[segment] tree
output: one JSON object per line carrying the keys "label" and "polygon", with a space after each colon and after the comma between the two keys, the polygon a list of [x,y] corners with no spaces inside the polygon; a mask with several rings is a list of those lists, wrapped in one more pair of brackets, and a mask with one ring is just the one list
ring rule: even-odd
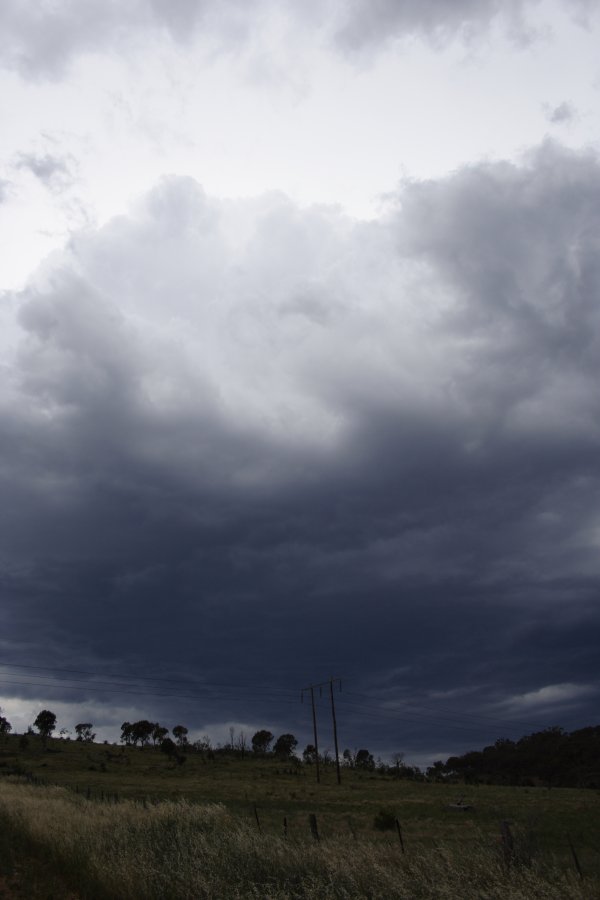
{"label": "tree", "polygon": [[427,768],[426,773],[428,779],[432,781],[443,781],[448,767],[440,760],[435,760],[432,765]]}
{"label": "tree", "polygon": [[267,753],[270,745],[274,738],[274,736],[270,731],[263,729],[256,732],[251,739],[251,743],[253,752],[258,755],[262,755]]}
{"label": "tree", "polygon": [[158,743],[160,745],[166,737],[168,733],[168,728],[161,726],[157,723],[155,723],[151,736],[155,747]]}
{"label": "tree", "polygon": [[355,754],[348,748],[344,749],[342,756],[344,760],[345,764],[354,769],[355,763]]}
{"label": "tree", "polygon": [[42,710],[37,716],[34,722],[34,726],[37,728],[45,747],[48,738],[52,733],[55,730],[57,717],[54,713],[48,710]]}
{"label": "tree", "polygon": [[392,754],[392,760],[398,772],[403,764],[404,756],[405,756],[404,752],[396,752]]}
{"label": "tree", "polygon": [[302,754],[304,762],[307,764],[312,764],[316,762],[317,755],[315,746],[312,744],[307,744]]}
{"label": "tree", "polygon": [[155,726],[154,723],[147,720],[140,720],[132,724],[132,736],[134,744],[140,743],[142,747],[148,744]]}
{"label": "tree", "polygon": [[133,741],[133,725],[128,722],[124,722],[121,727],[121,742],[128,746],[132,745]]}
{"label": "tree", "polygon": [[297,746],[298,742],[293,734],[285,733],[278,738],[273,748],[273,752],[278,756],[284,758],[288,758],[292,756]]}
{"label": "tree", "polygon": [[355,761],[356,768],[372,771],[375,767],[375,762],[371,753],[366,749],[359,749],[356,754]]}
{"label": "tree", "polygon": [[92,723],[80,723],[75,726],[75,729],[77,736],[76,740],[81,742],[88,743],[92,743],[96,736],[92,731],[93,726]]}
{"label": "tree", "polygon": [[0,734],[8,734],[12,730],[12,726],[8,719],[1,714],[2,710],[0,708]]}
{"label": "tree", "polygon": [[188,730],[185,726],[177,725],[171,730],[179,746],[182,747],[186,745],[188,741],[187,734],[188,736]]}
{"label": "tree", "polygon": [[171,759],[176,761],[178,754],[176,745],[171,738],[165,737],[161,742],[160,746],[160,750],[164,753]]}
{"label": "tree", "polygon": [[242,760],[245,757],[247,750],[248,745],[246,733],[244,731],[240,731],[236,741],[236,750],[241,754]]}

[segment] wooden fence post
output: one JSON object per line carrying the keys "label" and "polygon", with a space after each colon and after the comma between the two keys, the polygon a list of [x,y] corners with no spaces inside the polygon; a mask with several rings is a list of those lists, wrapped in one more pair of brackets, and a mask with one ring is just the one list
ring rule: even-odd
{"label": "wooden fence post", "polygon": [[312,812],[309,816],[309,821],[312,835],[314,839],[318,842],[320,841],[317,822],[317,816]]}
{"label": "wooden fence post", "polygon": [[396,817],[395,822],[402,851],[403,855],[405,852],[405,850],[401,826],[398,819]]}
{"label": "wooden fence post", "polygon": [[577,855],[569,833],[566,833],[566,835],[575,865],[576,868],[579,875],[580,879],[584,878]]}
{"label": "wooden fence post", "polygon": [[504,858],[506,865],[509,866],[513,860],[514,854],[514,839],[510,829],[509,822],[504,820],[501,824],[501,834]]}
{"label": "wooden fence post", "polygon": [[260,822],[259,818],[256,804],[254,804],[253,808],[256,821],[259,833],[262,834],[262,831]]}

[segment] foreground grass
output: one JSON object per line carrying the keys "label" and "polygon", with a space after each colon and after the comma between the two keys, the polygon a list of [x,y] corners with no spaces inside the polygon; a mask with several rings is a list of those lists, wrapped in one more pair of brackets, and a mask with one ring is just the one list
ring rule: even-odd
{"label": "foreground grass", "polygon": [[[344,770],[341,787],[336,784],[334,768],[324,768],[321,785],[316,785],[313,767],[251,756],[244,760],[219,756],[211,760],[190,752],[182,765],[176,765],[158,750],[53,740],[45,748],[39,739],[30,738],[24,749],[17,734],[0,738],[0,774],[20,773],[36,780],[69,788],[95,798],[185,800],[202,804],[222,803],[237,818],[244,819],[255,829],[254,808],[256,804],[263,832],[281,838],[286,817],[289,838],[310,838],[308,814],[317,814],[320,833],[325,840],[382,842],[389,845],[390,834],[373,831],[373,819],[383,807],[392,809],[403,827],[407,849],[443,846],[461,849],[483,836],[490,845],[499,839],[501,821],[508,820],[519,841],[527,843],[535,855],[555,859],[562,869],[575,868],[568,841],[572,840],[585,874],[600,876],[600,793],[592,790],[434,784],[418,783],[352,770]],[[468,812],[453,812],[448,806],[461,797],[474,808]]]}
{"label": "foreground grass", "polygon": [[600,882],[593,880],[581,881],[576,874],[557,869],[552,860],[517,860],[508,866],[498,844],[481,833],[474,836],[467,846],[415,848],[403,856],[398,842],[330,838],[319,843],[262,833],[218,804],[199,805],[183,800],[144,805],[131,800],[114,803],[97,803],[59,787],[35,787],[6,778],[0,785],[0,829],[26,852],[59,871],[80,897],[102,900],[179,900],[209,898],[260,898],[266,900],[368,898],[375,900],[434,898],[459,898],[483,900],[530,900],[534,898],[565,900],[600,896]]}

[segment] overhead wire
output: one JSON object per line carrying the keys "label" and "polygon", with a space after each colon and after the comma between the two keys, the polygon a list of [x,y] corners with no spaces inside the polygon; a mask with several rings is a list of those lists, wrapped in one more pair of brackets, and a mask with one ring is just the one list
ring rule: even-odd
{"label": "overhead wire", "polygon": [[[0,686],[45,688],[49,690],[69,690],[100,694],[118,694],[204,702],[252,699],[260,703],[286,705],[297,705],[297,691],[264,684],[198,681],[134,674],[107,674],[88,670],[0,662],[0,669],[25,669],[27,674],[0,671]],[[432,707],[419,702],[417,710],[414,703],[398,708],[383,707],[369,694],[345,691],[337,702],[341,709],[380,721],[408,722],[481,733],[482,730],[520,726],[535,729],[541,724],[478,714],[461,712],[443,707]],[[157,684],[180,685],[177,692],[150,689]],[[368,699],[369,705],[353,703],[348,698]],[[90,680],[61,677],[76,674],[88,676]],[[148,688],[135,682],[149,682]],[[38,672],[61,673],[56,674],[34,674]],[[102,680],[117,677],[119,681]],[[223,691],[234,691],[233,696]],[[128,679],[134,684],[122,683]],[[23,681],[25,677],[36,681]]]}

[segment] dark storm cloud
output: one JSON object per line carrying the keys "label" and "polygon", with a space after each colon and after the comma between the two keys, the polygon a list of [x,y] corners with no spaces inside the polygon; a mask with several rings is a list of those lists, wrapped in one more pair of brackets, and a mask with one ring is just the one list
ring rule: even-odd
{"label": "dark storm cloud", "polygon": [[[443,42],[457,37],[469,38],[485,29],[494,21],[501,21],[516,39],[528,39],[535,32],[528,20],[528,12],[536,12],[538,0],[382,0],[356,0],[352,4],[320,3],[315,2],[278,4],[271,0],[259,0],[251,5],[235,0],[217,3],[212,0],[137,0],[124,4],[111,0],[60,0],[52,4],[41,4],[35,0],[5,0],[0,9],[0,63],[29,77],[57,77],[75,55],[121,49],[139,41],[146,31],[163,31],[178,41],[187,42],[195,34],[201,34],[224,49],[240,47],[258,39],[266,15],[286,13],[293,28],[300,23],[329,40],[345,53],[359,53],[408,36],[416,36]],[[565,8],[584,24],[590,5],[584,1],[565,0]]]}
{"label": "dark storm cloud", "polygon": [[[365,731],[381,749],[435,752],[551,723],[586,724],[597,684],[599,500],[599,268],[600,166],[596,158],[547,144],[521,162],[472,165],[445,179],[402,185],[397,208],[376,223],[355,223],[326,208],[300,210],[280,194],[238,203],[210,200],[192,179],[166,178],[128,215],[74,238],[68,251],[44,268],[18,299],[20,336],[7,360],[1,400],[4,661],[59,665],[65,658],[87,672],[165,674],[180,680],[179,694],[199,693],[198,682],[239,685],[238,690],[214,688],[204,701],[150,698],[154,716],[180,711],[194,727],[221,721],[252,721],[302,731],[306,710],[294,706],[296,688],[335,672],[349,679],[339,706],[347,743],[363,743]],[[90,677],[90,698],[114,702]],[[54,695],[68,700],[78,695],[58,686]]]}

